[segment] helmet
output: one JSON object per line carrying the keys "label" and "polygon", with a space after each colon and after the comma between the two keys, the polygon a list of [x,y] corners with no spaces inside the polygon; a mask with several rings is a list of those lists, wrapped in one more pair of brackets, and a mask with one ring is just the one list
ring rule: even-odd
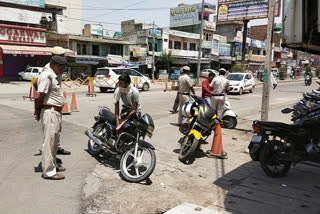
{"label": "helmet", "polygon": [[183,116],[189,118],[193,116],[194,114],[195,113],[193,108],[195,104],[194,102],[188,101],[189,102],[185,102],[181,109],[182,113]]}

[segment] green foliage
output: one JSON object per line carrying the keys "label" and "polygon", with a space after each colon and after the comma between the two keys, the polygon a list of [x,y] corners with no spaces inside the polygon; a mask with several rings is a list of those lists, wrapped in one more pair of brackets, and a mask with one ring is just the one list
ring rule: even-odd
{"label": "green foliage", "polygon": [[242,70],[242,66],[239,64],[237,64],[232,67],[232,72],[241,72]]}
{"label": "green foliage", "polygon": [[319,77],[320,75],[320,67],[319,65],[316,69],[316,77]]}
{"label": "green foliage", "polygon": [[172,55],[172,54],[170,51],[169,53],[163,52],[161,56],[159,58],[158,63],[164,65],[168,65],[172,64],[175,59]]}
{"label": "green foliage", "polygon": [[305,70],[307,72],[311,72],[312,68],[310,65],[308,65]]}

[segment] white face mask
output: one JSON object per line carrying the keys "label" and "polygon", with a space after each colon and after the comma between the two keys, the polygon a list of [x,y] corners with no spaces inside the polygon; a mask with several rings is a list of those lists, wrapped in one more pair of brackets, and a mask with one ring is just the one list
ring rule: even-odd
{"label": "white face mask", "polygon": [[126,87],[128,88],[119,87],[120,94],[121,93],[128,94],[130,90],[130,86]]}

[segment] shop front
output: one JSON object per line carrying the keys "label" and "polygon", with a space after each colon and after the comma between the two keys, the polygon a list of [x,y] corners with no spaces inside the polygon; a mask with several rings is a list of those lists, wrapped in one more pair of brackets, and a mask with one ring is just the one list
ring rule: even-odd
{"label": "shop front", "polygon": [[51,48],[46,47],[46,34],[45,29],[19,26],[8,25],[0,24],[0,78],[5,78],[11,80],[16,79],[20,71],[24,71],[28,66],[35,67],[41,66],[45,65],[46,61],[46,56],[51,55]]}

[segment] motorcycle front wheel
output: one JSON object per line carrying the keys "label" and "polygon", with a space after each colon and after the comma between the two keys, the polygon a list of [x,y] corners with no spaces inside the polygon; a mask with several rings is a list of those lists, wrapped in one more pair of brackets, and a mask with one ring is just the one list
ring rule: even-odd
{"label": "motorcycle front wheel", "polygon": [[132,147],[123,154],[121,158],[120,165],[120,172],[124,179],[130,182],[138,183],[148,178],[153,172],[155,168],[156,162],[156,157],[154,152],[152,149],[143,147],[138,147],[137,156],[135,160],[135,149],[136,148]]}
{"label": "motorcycle front wheel", "polygon": [[179,154],[179,159],[181,162],[186,164],[191,158],[196,150],[197,150],[199,146],[199,141],[192,135],[188,135],[190,136],[186,137],[181,145],[180,151]]}
{"label": "motorcycle front wheel", "polygon": [[268,141],[262,148],[261,152],[260,153],[260,163],[262,168],[267,175],[267,176],[275,178],[283,177],[287,174],[291,167],[291,162],[289,161],[283,160],[284,146],[282,142],[275,140],[271,140],[273,141]]}
{"label": "motorcycle front wheel", "polygon": [[[93,155],[94,156],[98,155],[102,152],[102,148],[91,139],[89,139],[88,142],[88,150],[89,154]],[[99,126],[98,124],[94,130],[93,129],[93,134],[98,137],[102,136],[103,134],[103,130],[104,124],[99,124]]]}

